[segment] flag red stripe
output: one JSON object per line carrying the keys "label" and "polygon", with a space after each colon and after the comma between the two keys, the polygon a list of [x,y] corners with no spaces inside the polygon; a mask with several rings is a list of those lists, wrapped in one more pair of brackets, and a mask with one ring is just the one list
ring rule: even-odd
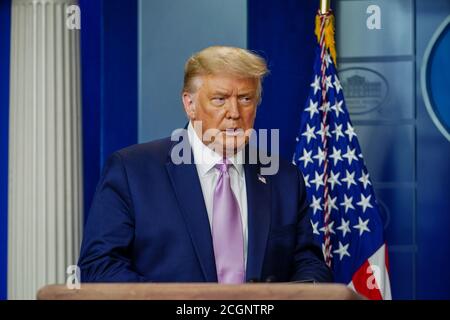
{"label": "flag red stripe", "polygon": [[382,300],[382,296],[374,277],[373,273],[370,267],[368,260],[366,260],[364,264],[357,270],[353,276],[352,280],[355,290],[360,294],[366,297],[371,300]]}

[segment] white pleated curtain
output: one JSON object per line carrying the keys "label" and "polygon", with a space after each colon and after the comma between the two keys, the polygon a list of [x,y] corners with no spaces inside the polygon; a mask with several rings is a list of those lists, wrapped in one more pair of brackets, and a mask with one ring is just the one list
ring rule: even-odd
{"label": "white pleated curtain", "polygon": [[10,106],[9,166],[8,257],[8,299],[35,299],[37,290],[46,284],[65,283],[67,266],[76,264],[80,245],[82,206],[82,155],[80,65],[80,31],[69,29],[66,24],[67,16],[67,7],[78,2],[71,0],[13,0],[11,26]]}

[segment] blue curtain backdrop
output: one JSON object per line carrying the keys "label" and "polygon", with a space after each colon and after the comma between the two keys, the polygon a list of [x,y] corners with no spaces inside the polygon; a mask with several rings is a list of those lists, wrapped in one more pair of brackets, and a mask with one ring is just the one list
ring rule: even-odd
{"label": "blue curtain backdrop", "polygon": [[315,15],[318,7],[318,1],[304,1],[290,0],[282,1],[260,0],[248,0],[248,48],[256,51],[263,55],[268,61],[270,73],[264,81],[262,103],[259,107],[255,124],[255,128],[274,129],[280,129],[280,155],[290,161],[296,145],[295,138],[299,128],[300,118],[307,96],[312,75],[315,49],[314,28]]}
{"label": "blue curtain backdrop", "polygon": [[8,253],[7,249],[8,231],[8,142],[9,120],[9,72],[10,50],[10,32],[11,10],[11,0],[2,0],[0,3],[0,300],[5,300],[7,297],[7,263]]}
{"label": "blue curtain backdrop", "polygon": [[124,147],[137,143],[138,83],[138,11],[138,0],[123,1],[119,0],[80,0],[81,18],[81,49],[83,128],[84,196],[85,219],[88,213],[104,162],[111,153]]}

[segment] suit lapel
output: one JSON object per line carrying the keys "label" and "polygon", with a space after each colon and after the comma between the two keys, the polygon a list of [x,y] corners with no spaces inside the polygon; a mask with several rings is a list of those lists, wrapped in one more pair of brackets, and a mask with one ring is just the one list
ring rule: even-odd
{"label": "suit lapel", "polygon": [[262,269],[265,253],[270,225],[271,207],[271,189],[269,177],[264,178],[259,175],[260,169],[258,165],[253,165],[249,164],[244,166],[246,183],[248,210],[248,251],[246,277],[247,281],[254,279],[261,279]]}
{"label": "suit lapel", "polygon": [[[196,167],[191,155],[192,164],[181,164],[175,165],[171,160],[169,151],[169,160],[166,164],[166,168],[182,213],[203,273],[207,282],[217,282],[216,268],[210,226]],[[260,166],[255,164],[244,164],[246,183],[248,218],[248,250],[246,274],[246,280],[260,279],[264,260],[270,226],[271,214],[271,192],[270,179],[266,177],[260,180]]]}
{"label": "suit lapel", "polygon": [[182,213],[203,273],[207,282],[217,282],[217,278],[210,226],[201,188],[195,164],[191,162],[193,164],[182,164],[176,165],[170,161],[165,165],[172,184]]}

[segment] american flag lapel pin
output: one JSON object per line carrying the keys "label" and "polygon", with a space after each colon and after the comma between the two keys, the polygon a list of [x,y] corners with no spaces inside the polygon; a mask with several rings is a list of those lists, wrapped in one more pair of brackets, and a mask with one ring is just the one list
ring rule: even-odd
{"label": "american flag lapel pin", "polygon": [[266,178],[259,174],[258,175],[258,180],[265,184],[267,183],[266,180]]}

